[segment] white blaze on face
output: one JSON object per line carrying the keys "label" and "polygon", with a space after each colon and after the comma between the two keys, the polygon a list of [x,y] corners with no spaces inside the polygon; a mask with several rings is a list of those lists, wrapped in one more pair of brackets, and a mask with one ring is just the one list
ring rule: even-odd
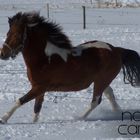
{"label": "white blaze on face", "polygon": [[50,57],[54,54],[56,54],[60,56],[65,62],[67,62],[68,54],[70,54],[70,50],[65,50],[67,49],[60,48],[56,46],[50,42],[47,42],[47,46],[45,48],[45,54],[49,57],[49,61],[50,61]]}

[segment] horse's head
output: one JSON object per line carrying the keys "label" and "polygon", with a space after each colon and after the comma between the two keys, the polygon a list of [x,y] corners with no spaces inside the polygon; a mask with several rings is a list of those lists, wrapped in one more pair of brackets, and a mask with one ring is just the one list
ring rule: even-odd
{"label": "horse's head", "polygon": [[9,31],[8,31],[6,39],[3,45],[3,47],[1,51],[1,58],[4,59],[8,59],[10,57],[14,58],[21,50],[23,48],[24,44],[25,35],[26,29],[26,18],[22,16],[22,13],[19,13],[17,14],[11,18],[9,18]]}
{"label": "horse's head", "polygon": [[23,14],[20,12],[18,13],[11,18],[9,18],[9,31],[8,31],[6,39],[3,45],[3,49],[2,47],[0,57],[2,59],[8,59],[9,57],[14,58],[15,58],[18,53],[21,52],[25,44],[27,33],[27,27],[31,26],[29,25],[33,25],[35,24],[33,20],[35,16],[35,14],[27,13],[29,14],[25,13]]}

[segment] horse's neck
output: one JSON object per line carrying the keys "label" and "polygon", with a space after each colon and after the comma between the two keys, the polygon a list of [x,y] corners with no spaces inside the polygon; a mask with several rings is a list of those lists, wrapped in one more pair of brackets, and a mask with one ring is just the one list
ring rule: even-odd
{"label": "horse's neck", "polygon": [[31,44],[33,45],[29,45],[24,48],[23,53],[22,53],[26,64],[28,68],[33,68],[37,66],[41,65],[41,64],[43,60],[44,59],[45,59],[44,53],[42,48],[41,50],[41,46],[40,46],[37,44]]}

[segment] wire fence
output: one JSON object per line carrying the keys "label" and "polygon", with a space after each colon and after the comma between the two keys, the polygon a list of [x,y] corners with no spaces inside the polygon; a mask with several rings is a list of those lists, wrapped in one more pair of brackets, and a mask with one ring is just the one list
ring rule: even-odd
{"label": "wire fence", "polygon": [[[88,5],[84,6],[84,9],[83,9],[81,4],[77,3],[75,3],[68,7],[63,5],[63,7],[51,4],[45,3],[47,2],[41,3],[22,3],[24,4],[16,3],[9,5],[11,4],[6,4],[0,5],[0,12],[1,10],[0,17],[1,21],[0,22],[0,38],[5,38],[6,33],[8,29],[8,26],[7,17],[13,15],[21,10],[22,11],[28,11],[37,10],[41,12],[45,17],[48,17],[53,20],[56,21],[61,24],[61,23],[65,26],[70,28],[68,29],[73,29],[76,25],[79,29],[83,29],[82,26],[85,28],[92,29],[97,25],[98,26],[111,26],[113,27],[117,25],[122,27],[127,26],[140,26],[140,22],[139,21],[135,22],[134,21],[130,22],[126,22],[128,21],[122,23],[121,21],[117,22],[112,22],[108,21],[110,17],[105,17],[111,13],[113,13],[115,17],[115,15],[119,15],[119,17],[123,16],[124,17],[130,13],[131,17],[136,14],[136,15],[140,15],[140,10],[131,10],[129,11],[121,9],[117,10],[109,9],[96,9],[95,10],[94,5],[96,5],[94,0],[91,0],[87,1],[90,6]],[[0,70],[0,74],[24,74],[26,70]],[[126,34],[140,34],[140,30],[128,31],[126,31],[122,30],[121,33]],[[117,34],[117,32],[111,32],[108,34]],[[113,2],[117,2],[119,1],[115,1]],[[83,23],[85,24],[87,25],[83,25]],[[98,15],[95,14],[99,13],[98,14]],[[85,11],[84,13],[83,10]]]}
{"label": "wire fence", "polygon": [[[95,9],[94,5],[96,5],[92,0],[87,2],[90,4],[85,5],[84,3],[83,5],[78,3],[77,5],[76,2],[73,6],[71,3],[71,6],[68,4],[64,6],[65,5],[59,5],[59,6],[51,4],[45,3],[32,3],[26,4],[28,3],[20,4],[14,4],[10,5],[8,4],[0,5],[0,11],[2,11],[0,14],[0,20],[1,18],[0,27],[0,31],[2,31],[4,25],[7,29],[8,28],[7,17],[10,16],[11,16],[20,11],[30,11],[34,10],[36,11],[40,11],[42,15],[61,24],[68,26],[70,29],[70,26],[80,26],[81,28],[84,27],[92,28],[96,25],[100,26],[104,25],[113,26],[117,25],[124,26],[128,25],[131,26],[140,26],[140,23],[138,22],[126,22],[122,23],[121,21],[117,22],[113,22],[108,21],[109,19],[109,17],[105,16],[108,14],[109,16],[112,12],[114,15],[114,16],[118,16],[118,18],[122,16],[124,17],[130,13],[134,18],[133,14],[140,14],[140,12],[139,10],[133,11],[134,10],[129,11],[122,9],[117,10],[111,9]],[[104,20],[104,17],[108,17],[106,18]],[[97,14],[98,12],[98,16]],[[65,16],[65,20],[64,18]]]}

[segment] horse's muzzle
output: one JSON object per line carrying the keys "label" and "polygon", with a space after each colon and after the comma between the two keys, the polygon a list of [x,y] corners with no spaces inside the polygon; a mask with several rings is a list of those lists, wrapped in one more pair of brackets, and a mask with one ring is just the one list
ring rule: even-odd
{"label": "horse's muzzle", "polygon": [[2,48],[0,51],[0,59],[4,60],[8,60],[9,58],[9,56],[4,54],[2,51]]}

